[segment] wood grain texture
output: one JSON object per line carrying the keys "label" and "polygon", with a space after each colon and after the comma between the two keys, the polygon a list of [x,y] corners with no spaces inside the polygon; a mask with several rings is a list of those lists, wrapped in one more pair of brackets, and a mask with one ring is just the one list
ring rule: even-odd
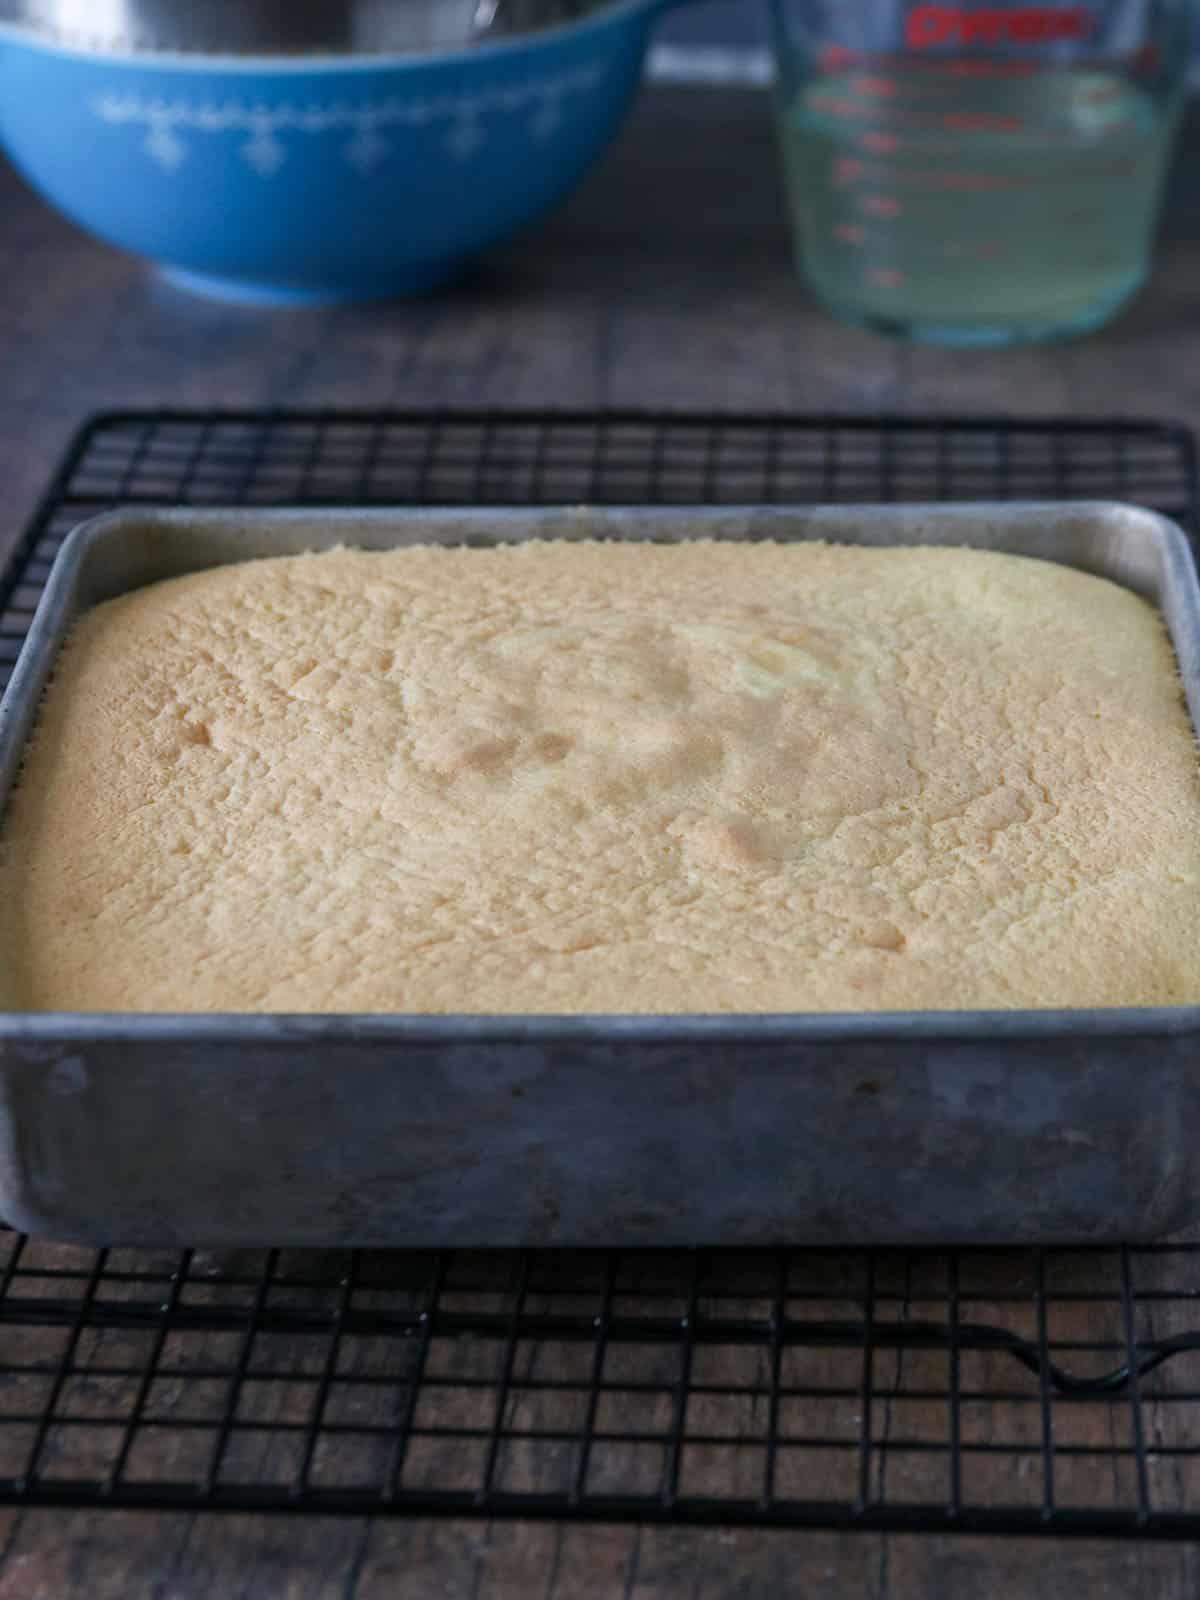
{"label": "wood grain texture", "polygon": [[[73,427],[93,408],[146,405],[540,405],[1081,413],[1150,412],[1200,424],[1200,191],[1187,182],[1200,134],[1193,115],[1177,167],[1154,285],[1110,330],[1069,346],[970,354],[911,348],[829,322],[791,270],[767,106],[761,95],[682,90],[647,95],[612,154],[560,213],[432,300],[376,307],[270,313],[192,300],[161,283],[147,267],[87,240],[37,202],[9,169],[0,169],[0,550],[13,541]],[[384,1522],[30,1511],[0,1513],[0,1600],[70,1600],[76,1596],[348,1600],[435,1596],[740,1600],[850,1594],[885,1600],[978,1594],[1052,1600],[1144,1594],[1168,1600],[1200,1593],[1197,1547],[573,1526],[423,1520]],[[893,1357],[891,1397],[880,1407],[887,1438],[943,1426],[943,1419],[904,1400],[905,1368]],[[1124,1409],[1077,1406],[1069,1422],[1074,1443],[1110,1446]],[[1031,1410],[980,1405],[968,1420],[978,1439],[1023,1437]],[[1200,1424],[1150,1396],[1144,1415],[1156,1443],[1195,1441]],[[1151,1480],[1156,1504],[1200,1504],[1200,1487],[1168,1462]],[[888,1494],[921,1493],[918,1456],[889,1455]],[[1074,1304],[1070,1332],[1109,1337],[1106,1316]],[[1157,1309],[1147,1331],[1171,1332],[1177,1308]],[[1030,1493],[1028,1478],[1009,1462],[1010,1491]],[[1070,1471],[1059,1463],[1058,1492],[1071,1493]]]}
{"label": "wood grain texture", "polygon": [[0,1600],[65,1600],[87,1595],[99,1600],[401,1600],[731,1600],[851,1600],[951,1600],[980,1593],[1023,1600],[1078,1600],[1078,1596],[1192,1597],[1200,1584],[1200,1567],[1194,1547],[1094,1541],[1062,1543],[949,1537],[556,1526],[505,1522],[304,1520],[233,1515],[185,1517],[151,1513],[30,1511],[19,1515],[1,1544]]}

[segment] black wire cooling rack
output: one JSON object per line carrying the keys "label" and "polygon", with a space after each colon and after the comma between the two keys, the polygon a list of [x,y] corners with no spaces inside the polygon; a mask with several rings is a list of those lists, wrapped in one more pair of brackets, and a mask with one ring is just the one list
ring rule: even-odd
{"label": "black wire cooling rack", "polygon": [[[0,1233],[0,1503],[443,1514],[1200,1538],[1200,1246],[1189,1244],[1063,1250],[467,1253],[81,1249]],[[1116,497],[1147,504],[1198,528],[1194,448],[1186,431],[1155,423],[539,414],[154,413],[96,417],[79,433],[0,586],[0,683],[8,676],[62,535],[86,515],[113,504],[658,503]]]}

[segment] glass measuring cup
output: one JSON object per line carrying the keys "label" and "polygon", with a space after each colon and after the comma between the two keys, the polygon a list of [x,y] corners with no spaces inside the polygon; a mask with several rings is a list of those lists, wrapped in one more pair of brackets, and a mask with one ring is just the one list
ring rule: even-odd
{"label": "glass measuring cup", "polygon": [[777,113],[798,262],[821,299],[835,314],[882,330],[953,345],[990,345],[1083,332],[1102,324],[1137,291],[1147,274],[1163,181],[1184,88],[1193,20],[1192,0],[1087,0],[1083,3],[907,3],[903,0],[773,0]]}

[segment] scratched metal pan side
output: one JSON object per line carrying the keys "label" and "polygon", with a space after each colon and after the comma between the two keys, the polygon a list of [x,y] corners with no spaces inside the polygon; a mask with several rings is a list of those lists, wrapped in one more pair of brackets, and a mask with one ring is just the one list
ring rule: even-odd
{"label": "scratched metal pan side", "polygon": [[[475,1246],[1074,1241],[1149,1238],[1183,1225],[1200,1212],[1190,1131],[1200,1110],[1195,1063],[1200,1007],[1167,1009],[769,1017],[284,1017],[0,1014],[0,1215],[29,1231],[86,1243]],[[1194,721],[1200,722],[1200,597],[1187,539],[1171,522],[1134,507],[1079,503],[908,507],[327,511],[121,511],[91,520],[64,543],[0,712],[0,805],[6,800],[59,646],[82,609],[145,583],[226,562],[347,544],[376,549],[423,542],[485,544],[534,537],[814,539],[859,543],[977,545],[1066,563],[1123,582],[1163,608]]]}

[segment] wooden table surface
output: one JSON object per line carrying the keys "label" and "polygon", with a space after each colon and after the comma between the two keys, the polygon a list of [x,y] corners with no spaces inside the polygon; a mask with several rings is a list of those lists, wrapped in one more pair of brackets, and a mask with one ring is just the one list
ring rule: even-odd
{"label": "wooden table surface", "polygon": [[[42,206],[5,167],[0,177],[0,550],[14,539],[73,427],[93,408],[147,405],[602,405],[1032,413],[1152,413],[1200,424],[1200,185],[1188,182],[1200,140],[1200,116],[1192,119],[1172,190],[1154,285],[1111,330],[1076,344],[981,354],[915,349],[830,323],[814,307],[790,270],[766,100],[756,92],[662,89],[647,94],[613,154],[559,214],[441,296],[417,303],[346,309],[267,312],[192,300],[164,285],[138,263],[86,240]],[[425,1520],[387,1521],[31,1511],[0,1513],[0,1600],[278,1598],[293,1600],[527,1596],[555,1600],[618,1595],[657,1600],[862,1595],[884,1600],[922,1596],[1169,1597],[1200,1595],[1200,1550],[1190,1545],[586,1527]]]}

